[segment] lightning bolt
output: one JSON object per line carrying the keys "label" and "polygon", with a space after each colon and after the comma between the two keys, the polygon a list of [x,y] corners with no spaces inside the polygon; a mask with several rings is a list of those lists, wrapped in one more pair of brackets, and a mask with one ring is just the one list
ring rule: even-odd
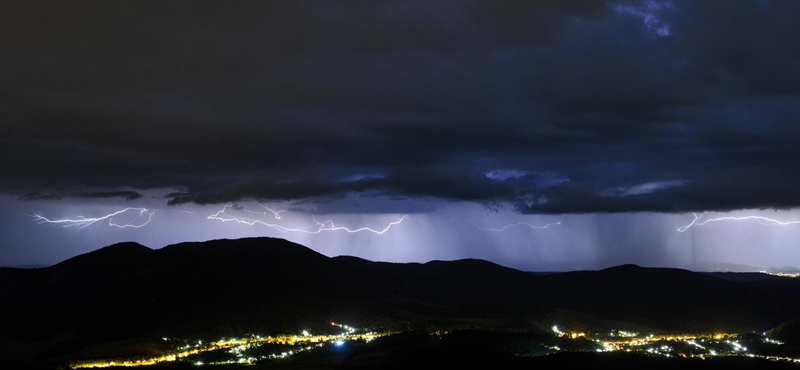
{"label": "lightning bolt", "polygon": [[[281,219],[280,213],[285,212],[287,210],[275,211],[267,206],[267,205],[259,203],[258,205],[264,208],[268,211],[272,213],[276,219]],[[251,211],[243,208],[239,209],[235,207],[233,208],[247,213],[261,215],[266,217],[266,212],[261,212]],[[263,221],[263,217],[262,218]]]}
{"label": "lightning bolt", "polygon": [[552,226],[561,225],[561,221],[550,223],[544,225],[534,225],[529,223],[523,222],[519,222],[514,224],[510,224],[505,226],[501,228],[485,228],[478,225],[473,222],[474,225],[478,228],[488,231],[502,232],[510,228],[521,226],[527,226],[533,229],[544,229],[548,228]]}
{"label": "lightning bolt", "polygon": [[[64,218],[54,219],[47,218],[40,214],[33,215],[34,219],[38,221],[40,224],[45,223],[59,224],[62,227],[75,227],[82,229],[96,223],[102,222],[108,220],[109,226],[120,228],[140,228],[148,224],[151,220],[156,210],[150,210],[146,208],[135,208],[129,207],[101,217],[93,218],[87,218],[83,216],[78,216],[73,219]],[[131,222],[121,224],[116,223],[113,221],[113,217],[130,211],[138,211],[138,216],[131,220]],[[142,223],[136,224],[132,223],[135,219],[146,217],[148,218]]]}
{"label": "lightning bolt", "polygon": [[285,212],[287,211],[285,210],[275,211],[269,208],[267,205],[258,203],[260,206],[273,213],[276,219],[281,219],[280,213]]}
{"label": "lightning bolt", "polygon": [[[342,230],[351,233],[355,233],[365,231],[371,232],[377,234],[382,234],[386,232],[393,226],[399,224],[407,218],[408,218],[408,215],[404,215],[398,220],[390,223],[382,230],[378,231],[367,227],[363,227],[358,229],[352,230],[346,227],[339,226],[339,227],[334,225],[333,221],[329,220],[321,222],[318,222],[312,214],[312,218],[316,224],[320,227],[317,232],[324,231],[333,231]],[[325,227],[325,225],[330,225],[329,227]]]}
{"label": "lightning bolt", "polygon": [[679,232],[684,232],[693,226],[701,226],[711,222],[731,220],[736,221],[751,220],[755,220],[764,225],[774,225],[783,226],[795,224],[800,224],[800,220],[788,221],[781,221],[761,216],[743,216],[739,217],[731,216],[707,219],[699,221],[705,214],[705,213],[698,214],[693,212],[694,220],[689,224],[681,227],[676,230]]}
{"label": "lightning bolt", "polygon": [[[297,232],[309,234],[318,234],[324,231],[344,231],[349,233],[370,232],[380,235],[388,231],[391,227],[401,223],[409,217],[406,215],[402,216],[399,220],[389,223],[384,229],[378,230],[366,227],[356,229],[352,229],[341,226],[336,226],[332,220],[328,220],[320,222],[312,214],[312,219],[314,223],[308,226],[296,228],[290,228],[280,225],[268,222],[265,220],[267,213],[251,211],[244,209],[242,211],[252,214],[257,214],[262,215],[261,219],[238,217],[225,213],[227,209],[233,207],[232,205],[225,205],[222,209],[214,214],[208,216],[207,219],[225,222],[235,222],[250,225],[258,224],[272,228],[282,232]],[[275,212],[264,205],[261,206],[272,212],[276,219],[281,219],[279,213],[284,211]]]}

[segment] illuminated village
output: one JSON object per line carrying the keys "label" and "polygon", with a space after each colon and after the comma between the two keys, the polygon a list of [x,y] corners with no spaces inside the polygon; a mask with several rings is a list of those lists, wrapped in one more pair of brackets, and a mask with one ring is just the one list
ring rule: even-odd
{"label": "illuminated village", "polygon": [[[551,329],[553,334],[553,344],[563,345],[545,345],[549,353],[568,352],[631,352],[657,356],[706,359],[719,356],[740,356],[760,358],[773,361],[800,363],[800,356],[788,356],[782,350],[783,342],[767,337],[766,333],[735,334],[731,333],[675,333],[645,334],[617,329],[606,333],[592,333],[562,330],[555,324]],[[91,368],[148,366],[168,362],[188,362],[194,365],[251,365],[270,360],[279,360],[327,346],[342,347],[351,344],[366,344],[378,338],[401,333],[396,331],[366,332],[344,324],[330,323],[343,331],[339,334],[327,335],[316,335],[304,330],[301,334],[269,336],[251,336],[243,338],[228,338],[208,343],[201,341],[183,344],[171,352],[160,357],[132,359],[102,359],[70,363],[70,369]],[[215,361],[198,360],[196,355],[214,352],[224,353],[223,359]],[[431,331],[428,335],[440,337],[450,333],[446,331]],[[266,345],[282,345],[281,350],[263,350]],[[177,339],[162,338],[169,343]],[[571,345],[563,346],[564,339]],[[522,357],[530,354],[516,353]]]}
{"label": "illuminated village", "polygon": [[[668,357],[699,358],[704,359],[717,356],[741,356],[762,358],[767,360],[792,362],[800,364],[800,357],[793,357],[777,354],[782,352],[778,347],[785,343],[767,337],[767,333],[734,334],[730,333],[683,333],[643,334],[635,332],[616,330],[606,333],[598,333],[590,334],[582,332],[561,331],[556,325],[552,329],[556,336],[577,340],[588,340],[597,344],[596,352],[611,352],[615,351],[636,352]],[[561,349],[555,348],[556,352]]]}
{"label": "illuminated village", "polygon": [[[197,365],[254,364],[258,361],[280,359],[289,357],[296,354],[322,347],[327,344],[335,346],[342,346],[349,341],[356,341],[369,342],[377,338],[398,333],[396,332],[366,332],[360,333],[354,328],[347,325],[332,322],[331,325],[342,329],[343,333],[335,335],[314,335],[306,331],[299,335],[257,336],[242,338],[229,338],[209,343],[199,341],[179,347],[174,352],[159,357],[142,359],[131,359],[99,360],[73,363],[70,367],[74,369],[84,368],[129,367],[155,365],[160,363],[189,360],[191,356],[206,352],[225,350],[230,354],[234,355],[235,360],[229,360],[205,363],[201,361],[192,362]],[[267,344],[284,345],[293,348],[289,350],[266,354],[255,357],[248,355],[249,350],[258,348]],[[170,341],[170,338],[163,338],[164,341]]]}

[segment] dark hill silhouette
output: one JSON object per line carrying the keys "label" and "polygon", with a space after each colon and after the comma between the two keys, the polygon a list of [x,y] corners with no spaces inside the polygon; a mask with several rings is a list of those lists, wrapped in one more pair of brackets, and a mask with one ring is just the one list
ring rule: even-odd
{"label": "dark hill silhouette", "polygon": [[56,266],[90,267],[95,264],[122,261],[133,259],[140,259],[153,253],[152,249],[134,242],[123,242],[121,243],[116,243],[92,252],[73,257],[55,265]]}
{"label": "dark hill silhouette", "polygon": [[[599,271],[587,271],[541,276],[542,285],[557,307],[587,313],[608,319],[640,323],[653,327],[670,328],[681,330],[735,329],[744,330],[763,327],[776,318],[791,315],[791,307],[797,307],[799,295],[786,295],[774,288],[768,292],[746,283],[738,283],[680,269],[644,268],[633,265],[623,265]],[[798,281],[788,281],[797,287]]]}
{"label": "dark hill silhouette", "polygon": [[736,281],[740,281],[744,282],[749,281],[772,280],[777,280],[792,279],[789,277],[784,277],[758,272],[755,273],[751,272],[703,272],[703,274],[710,276],[716,277],[727,280]]}
{"label": "dark hill silhouette", "polygon": [[780,324],[774,328],[773,328],[768,331],[768,335],[772,338],[784,341],[791,343],[795,345],[795,347],[800,347],[800,317],[798,317]]}
{"label": "dark hill silhouette", "polygon": [[72,338],[37,355],[43,358],[55,358],[95,343],[158,335],[197,337],[204,334],[289,333],[304,329],[325,330],[331,320],[354,323],[360,326],[389,325],[400,328],[459,323],[497,327],[511,323],[521,330],[545,329],[559,318],[579,318],[587,324],[609,320],[664,330],[767,329],[796,316],[799,307],[800,285],[794,280],[745,282],[730,281],[684,270],[643,268],[629,264],[603,270],[539,275],[500,266],[483,260],[434,261],[422,264],[373,262],[354,257],[327,257],[297,244],[273,237],[175,244],[156,250],[134,243],[119,243],[39,270],[0,269],[0,318],[0,338],[13,338],[13,343],[28,343],[61,335]]}

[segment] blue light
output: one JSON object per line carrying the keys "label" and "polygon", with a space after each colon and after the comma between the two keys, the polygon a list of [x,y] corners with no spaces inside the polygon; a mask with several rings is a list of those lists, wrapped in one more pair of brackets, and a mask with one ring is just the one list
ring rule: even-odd
{"label": "blue light", "polygon": [[345,342],[342,340],[337,340],[333,343],[337,346],[342,346]]}

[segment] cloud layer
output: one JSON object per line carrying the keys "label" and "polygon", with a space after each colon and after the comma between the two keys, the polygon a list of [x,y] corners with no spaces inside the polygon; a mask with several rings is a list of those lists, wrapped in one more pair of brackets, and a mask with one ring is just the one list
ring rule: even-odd
{"label": "cloud layer", "polygon": [[0,191],[32,199],[62,193],[135,200],[141,192],[156,188],[185,189],[165,200],[168,204],[233,202],[246,199],[315,200],[358,194],[507,204],[521,213],[671,212],[800,207],[800,144],[800,37],[800,3],[793,1],[474,1],[396,1],[366,2],[260,1],[231,4],[187,2],[88,2],[55,4],[32,1],[0,3],[0,165]]}

